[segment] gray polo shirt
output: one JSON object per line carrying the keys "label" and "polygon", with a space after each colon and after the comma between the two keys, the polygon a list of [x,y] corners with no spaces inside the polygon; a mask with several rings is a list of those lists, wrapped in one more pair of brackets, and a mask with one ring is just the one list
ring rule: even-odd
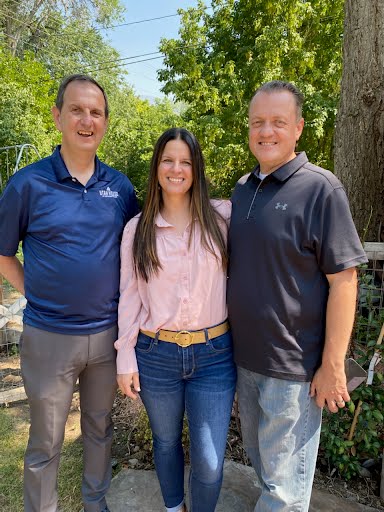
{"label": "gray polo shirt", "polygon": [[353,222],[345,192],[339,180],[330,172],[309,163],[305,153],[299,153],[296,158],[269,175],[262,181],[257,177],[258,169],[240,179],[235,188],[232,198],[233,207],[229,235],[230,260],[228,290],[228,307],[234,342],[236,363],[241,367],[265,375],[288,380],[309,381],[320,364],[324,342],[326,307],[329,287],[326,275],[336,273],[367,261]]}

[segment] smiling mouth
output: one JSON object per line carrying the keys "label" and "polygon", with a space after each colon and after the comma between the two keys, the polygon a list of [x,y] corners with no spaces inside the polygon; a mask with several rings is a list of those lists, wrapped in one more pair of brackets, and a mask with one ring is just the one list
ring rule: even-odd
{"label": "smiling mouth", "polygon": [[272,146],[278,144],[275,142],[260,142],[257,144],[264,146]]}
{"label": "smiling mouth", "polygon": [[184,180],[184,178],[174,178],[168,177],[167,179],[172,183],[182,183]]}
{"label": "smiling mouth", "polygon": [[94,134],[93,133],[92,131],[79,131],[77,132],[80,136],[85,137],[90,137]]}

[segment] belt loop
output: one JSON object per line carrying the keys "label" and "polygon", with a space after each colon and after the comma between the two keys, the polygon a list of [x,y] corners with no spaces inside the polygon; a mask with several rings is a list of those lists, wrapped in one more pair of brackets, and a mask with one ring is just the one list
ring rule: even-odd
{"label": "belt loop", "polygon": [[208,329],[206,328],[204,328],[205,337],[206,341],[206,345],[210,344],[209,343],[209,338]]}
{"label": "belt loop", "polygon": [[161,331],[157,331],[155,334],[154,343],[156,345],[158,345],[158,339],[160,332]]}

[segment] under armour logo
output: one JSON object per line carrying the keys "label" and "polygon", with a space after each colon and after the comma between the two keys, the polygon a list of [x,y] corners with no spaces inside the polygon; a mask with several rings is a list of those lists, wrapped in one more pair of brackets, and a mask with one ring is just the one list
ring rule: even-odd
{"label": "under armour logo", "polygon": [[286,210],[288,205],[289,204],[283,203],[285,204],[281,204],[279,201],[278,203],[276,203],[275,209],[277,209]]}

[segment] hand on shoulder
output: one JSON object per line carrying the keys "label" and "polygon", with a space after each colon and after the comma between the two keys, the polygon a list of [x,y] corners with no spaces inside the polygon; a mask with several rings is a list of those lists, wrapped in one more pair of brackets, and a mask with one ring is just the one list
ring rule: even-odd
{"label": "hand on shoulder", "polygon": [[220,214],[227,223],[229,222],[231,215],[232,208],[232,204],[230,200],[228,199],[211,199],[211,204],[216,211]]}

